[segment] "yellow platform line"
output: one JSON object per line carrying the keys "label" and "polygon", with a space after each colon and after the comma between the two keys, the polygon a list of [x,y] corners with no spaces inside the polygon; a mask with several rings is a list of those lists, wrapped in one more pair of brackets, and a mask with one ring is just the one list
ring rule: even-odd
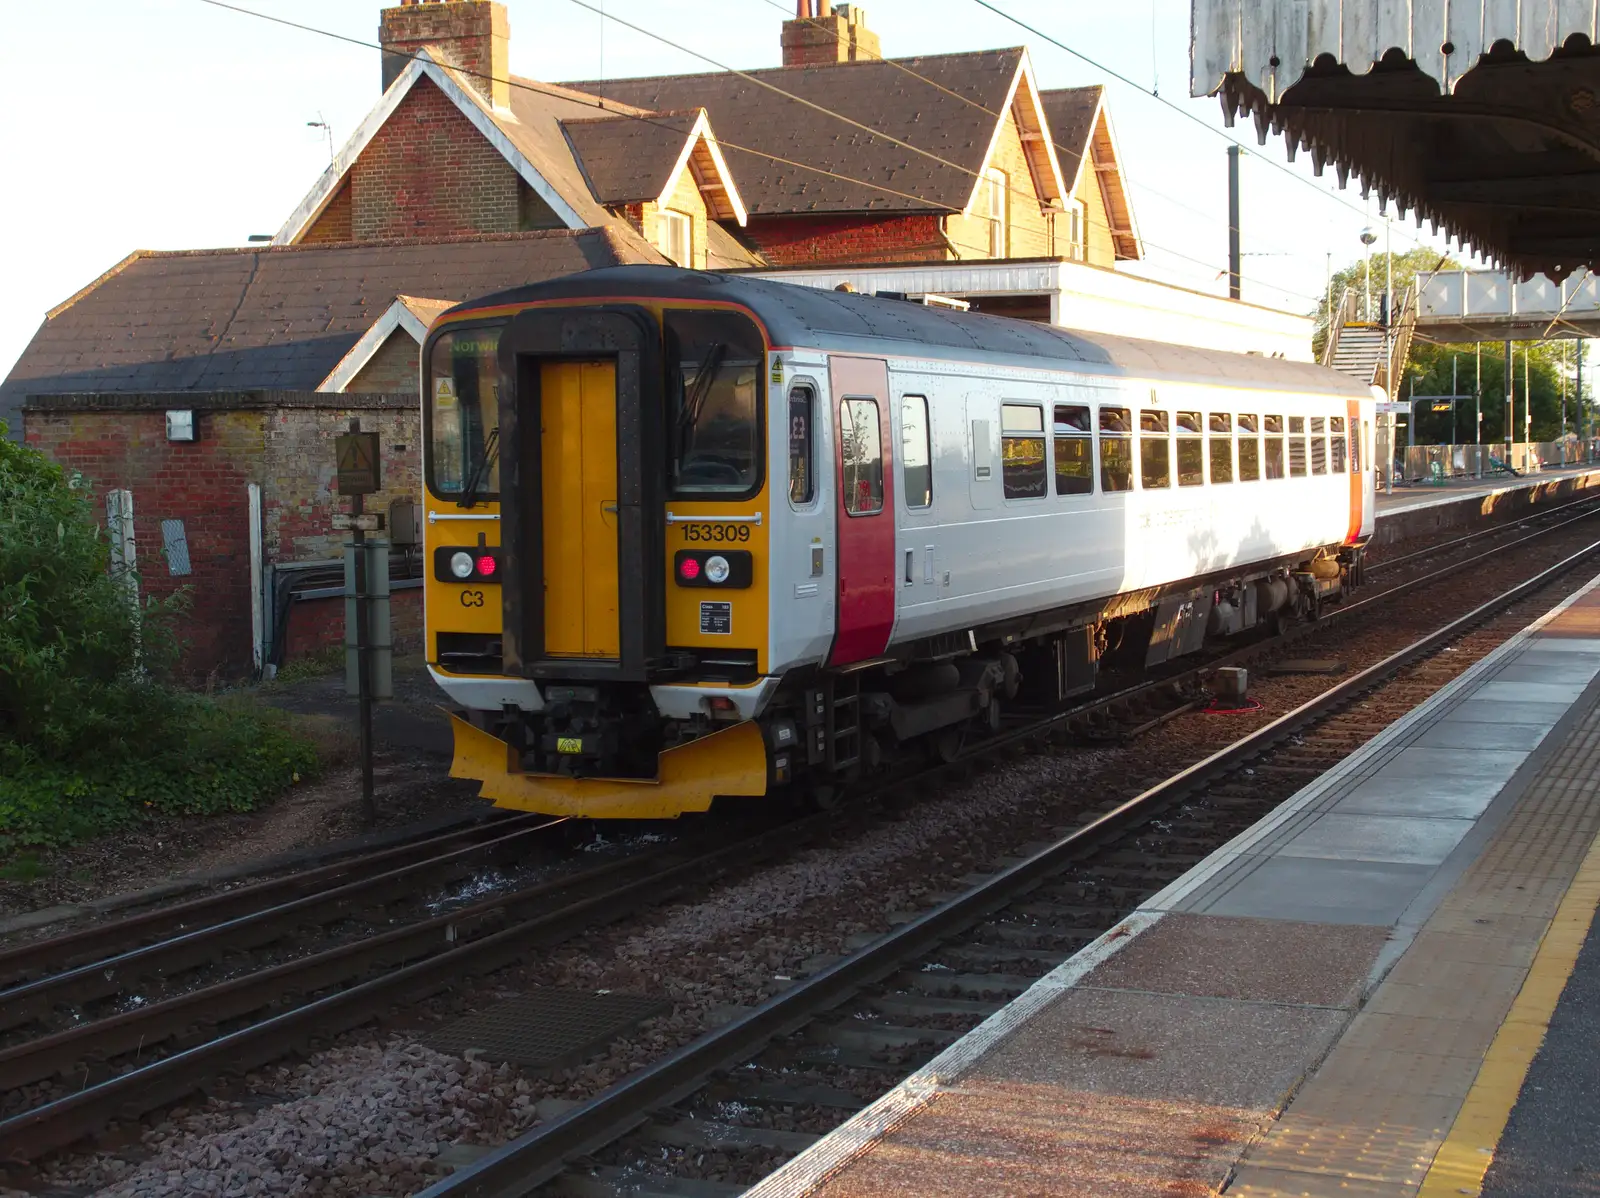
{"label": "yellow platform line", "polygon": [[1481,1194],[1483,1181],[1559,999],[1572,972],[1600,902],[1600,839],[1597,835],[1544,935],[1527,977],[1487,1053],[1463,1105],[1419,1189],[1418,1198]]}

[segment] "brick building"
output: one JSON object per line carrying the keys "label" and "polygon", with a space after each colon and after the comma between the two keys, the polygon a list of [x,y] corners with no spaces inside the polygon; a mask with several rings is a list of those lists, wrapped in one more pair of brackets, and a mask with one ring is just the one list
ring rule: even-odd
{"label": "brick building", "polygon": [[[463,298],[599,265],[660,260],[648,247],[607,230],[557,230],[415,242],[136,254],[54,310],[0,389],[0,405],[11,399],[30,443],[91,481],[97,503],[132,513],[131,533],[140,588],[157,596],[188,587],[194,607],[186,628],[190,673],[235,676],[341,639],[342,604],[327,592],[340,586],[343,534],[334,534],[333,439],[353,417],[381,435],[384,491],[368,500],[375,510],[420,502],[420,415],[416,387],[418,345],[434,315]],[[393,619],[402,643],[420,628],[420,591],[410,581],[420,565],[396,544]]]}

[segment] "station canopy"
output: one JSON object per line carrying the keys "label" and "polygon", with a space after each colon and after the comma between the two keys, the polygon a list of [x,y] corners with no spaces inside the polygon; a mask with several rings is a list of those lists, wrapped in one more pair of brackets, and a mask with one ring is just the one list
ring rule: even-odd
{"label": "station canopy", "polygon": [[1429,223],[1518,275],[1546,274],[1555,279],[1600,265],[1600,52],[1595,45],[1600,14],[1589,0],[1192,0],[1191,94],[1220,96],[1229,123],[1242,114],[1254,119],[1262,143],[1270,131],[1284,134],[1290,158],[1306,152],[1318,174],[1332,165],[1343,187],[1353,175],[1382,201]]}

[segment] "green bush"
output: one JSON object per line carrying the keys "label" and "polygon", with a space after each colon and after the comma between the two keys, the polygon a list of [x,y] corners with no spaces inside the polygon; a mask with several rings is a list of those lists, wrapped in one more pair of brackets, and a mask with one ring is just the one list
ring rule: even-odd
{"label": "green bush", "polygon": [[315,769],[315,751],[282,720],[259,708],[225,706],[174,689],[170,681],[179,648],[172,628],[187,598],[146,599],[136,611],[110,567],[109,544],[97,521],[86,487],[31,449],[6,440],[0,423],[0,850],[23,844],[58,844],[136,820],[145,812],[198,813],[246,810]]}

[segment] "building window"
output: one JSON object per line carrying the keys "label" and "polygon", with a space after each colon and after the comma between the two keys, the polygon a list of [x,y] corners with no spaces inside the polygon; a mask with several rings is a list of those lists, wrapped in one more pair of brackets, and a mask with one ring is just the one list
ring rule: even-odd
{"label": "building window", "polygon": [[1044,497],[1047,493],[1048,477],[1044,431],[1043,408],[1034,405],[1007,403],[1002,405],[1002,456],[1004,497],[1010,499]]}
{"label": "building window", "polygon": [[1084,202],[1077,200],[1068,200],[1066,208],[1060,218],[1067,234],[1063,254],[1067,258],[1081,261],[1086,259],[1087,225],[1087,216]]}
{"label": "building window", "polygon": [[1086,406],[1055,405],[1054,411],[1055,478],[1057,495],[1091,494],[1093,490],[1093,453],[1090,411]]}
{"label": "building window", "polygon": [[924,396],[907,395],[902,397],[902,472],[906,506],[911,509],[924,509],[932,506],[931,437],[927,400]]}
{"label": "building window", "polygon": [[693,268],[693,222],[691,216],[671,210],[664,210],[658,214],[658,246],[669,259],[682,267]]}
{"label": "building window", "polygon": [[984,195],[981,201],[983,213],[989,224],[989,251],[992,258],[1005,258],[1008,253],[1007,220],[1007,202],[1008,180],[1005,172],[991,168],[984,172]]}

